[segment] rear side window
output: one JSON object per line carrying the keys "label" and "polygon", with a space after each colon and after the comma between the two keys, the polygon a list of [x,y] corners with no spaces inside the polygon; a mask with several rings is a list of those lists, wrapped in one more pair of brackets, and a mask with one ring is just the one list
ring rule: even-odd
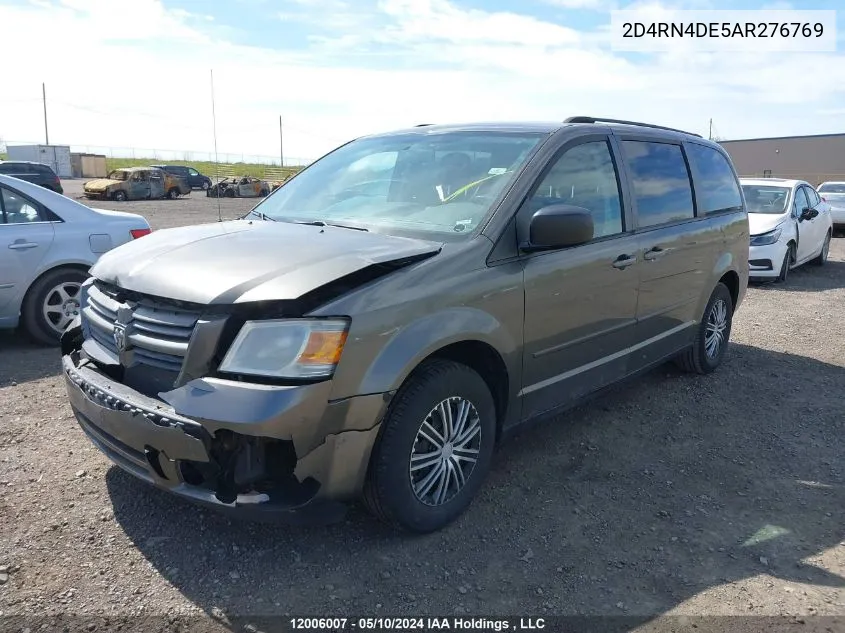
{"label": "rear side window", "polygon": [[689,173],[682,149],[679,145],[665,143],[634,141],[622,141],[622,147],[631,176],[637,208],[637,225],[642,228],[691,219],[695,216]]}
{"label": "rear side window", "polygon": [[699,214],[704,215],[721,211],[742,207],[742,200],[739,188],[733,170],[725,157],[719,152],[711,147],[690,143],[687,147],[688,155],[691,161],[696,167],[698,178],[696,182],[696,190]]}
{"label": "rear side window", "polygon": [[0,205],[4,222],[8,224],[23,224],[42,221],[42,219],[36,206],[28,200],[15,192],[4,188],[0,188]]}
{"label": "rear side window", "polygon": [[22,170],[20,164],[16,163],[2,163],[0,166],[0,173],[15,174],[25,173],[26,170]]}

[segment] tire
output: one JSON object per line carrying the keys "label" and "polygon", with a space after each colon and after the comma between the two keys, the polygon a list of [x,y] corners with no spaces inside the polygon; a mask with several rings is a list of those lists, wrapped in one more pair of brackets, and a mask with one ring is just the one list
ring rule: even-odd
{"label": "tire", "polygon": [[233,189],[230,188],[225,190],[224,197],[233,198],[235,197],[235,193]]}
{"label": "tire", "polygon": [[[715,370],[721,363],[728,348],[734,308],[731,293],[725,284],[719,282],[713,291],[708,302],[699,325],[693,345],[676,358],[676,364],[686,372],[701,374],[707,374]],[[712,327],[719,327],[721,323],[720,335],[717,340],[717,346],[715,350],[711,350],[709,344],[712,340]]]}
{"label": "tire", "polygon": [[201,187],[202,189],[207,191],[210,187],[210,183],[207,181],[203,181]]}
{"label": "tire", "polygon": [[112,194],[112,200],[121,202],[126,201],[128,197],[127,196],[126,192],[122,190],[118,190]]}
{"label": "tire", "polygon": [[177,199],[180,195],[180,193],[179,189],[175,187],[170,189],[167,193],[167,197],[172,200],[173,200]]}
{"label": "tire", "polygon": [[45,274],[32,285],[25,296],[22,308],[22,323],[27,334],[35,341],[45,345],[58,346],[62,326],[66,327],[79,312],[79,287],[89,276],[81,270],[72,268],[58,268]]}
{"label": "tire", "polygon": [[819,255],[811,261],[812,264],[818,266],[823,266],[826,264],[829,254],[830,240],[831,242],[832,235],[831,231],[828,231],[825,238],[822,248]]}
{"label": "tire", "polygon": [[779,274],[777,278],[777,282],[785,283],[788,278],[791,264],[794,260],[794,245],[790,243],[785,254]]}
{"label": "tire", "polygon": [[[424,362],[410,377],[396,395],[384,420],[371,458],[363,495],[364,502],[370,512],[383,522],[412,532],[427,533],[442,529],[466,510],[481,487],[491,464],[497,431],[495,405],[489,389],[483,379],[469,367],[455,362],[437,359]],[[445,431],[440,407],[448,407],[454,416],[467,408],[471,405],[461,431],[453,426],[453,437],[460,441],[460,454],[453,453],[453,442],[442,442]],[[419,455],[439,453],[424,464],[419,461]],[[444,447],[437,451],[435,441]],[[416,462],[415,474],[409,469]],[[474,464],[470,461],[473,455],[478,459]],[[445,473],[445,479],[439,476],[438,472]]]}

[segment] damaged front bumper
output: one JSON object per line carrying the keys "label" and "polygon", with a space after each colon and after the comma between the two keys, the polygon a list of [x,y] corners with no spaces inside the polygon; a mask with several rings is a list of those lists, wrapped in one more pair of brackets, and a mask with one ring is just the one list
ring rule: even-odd
{"label": "damaged front bumper", "polygon": [[296,386],[271,386],[203,377],[160,395],[161,400],[144,395],[106,376],[78,350],[63,345],[63,373],[71,406],[79,424],[90,440],[118,466],[139,478],[186,499],[217,509],[246,515],[333,521],[342,518],[347,502],[357,497],[362,490],[371,451],[388,402],[385,393],[362,396],[329,402],[330,382]]}

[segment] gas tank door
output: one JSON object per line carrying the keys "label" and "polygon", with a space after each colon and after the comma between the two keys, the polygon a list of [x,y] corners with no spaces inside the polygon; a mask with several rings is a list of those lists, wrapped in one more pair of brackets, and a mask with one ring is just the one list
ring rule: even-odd
{"label": "gas tank door", "polygon": [[112,249],[113,245],[111,236],[108,234],[91,234],[89,237],[89,243],[92,252],[96,254],[102,254]]}

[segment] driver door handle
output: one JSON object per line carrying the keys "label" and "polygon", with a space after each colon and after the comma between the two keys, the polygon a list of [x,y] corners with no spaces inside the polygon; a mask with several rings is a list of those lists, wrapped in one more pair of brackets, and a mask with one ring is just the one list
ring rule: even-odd
{"label": "driver door handle", "polygon": [[637,259],[635,255],[622,254],[613,261],[612,266],[618,269],[624,269],[636,263]]}
{"label": "driver door handle", "polygon": [[19,241],[11,244],[7,247],[10,249],[17,250],[25,250],[33,248],[38,247],[38,243],[30,242],[23,242]]}

